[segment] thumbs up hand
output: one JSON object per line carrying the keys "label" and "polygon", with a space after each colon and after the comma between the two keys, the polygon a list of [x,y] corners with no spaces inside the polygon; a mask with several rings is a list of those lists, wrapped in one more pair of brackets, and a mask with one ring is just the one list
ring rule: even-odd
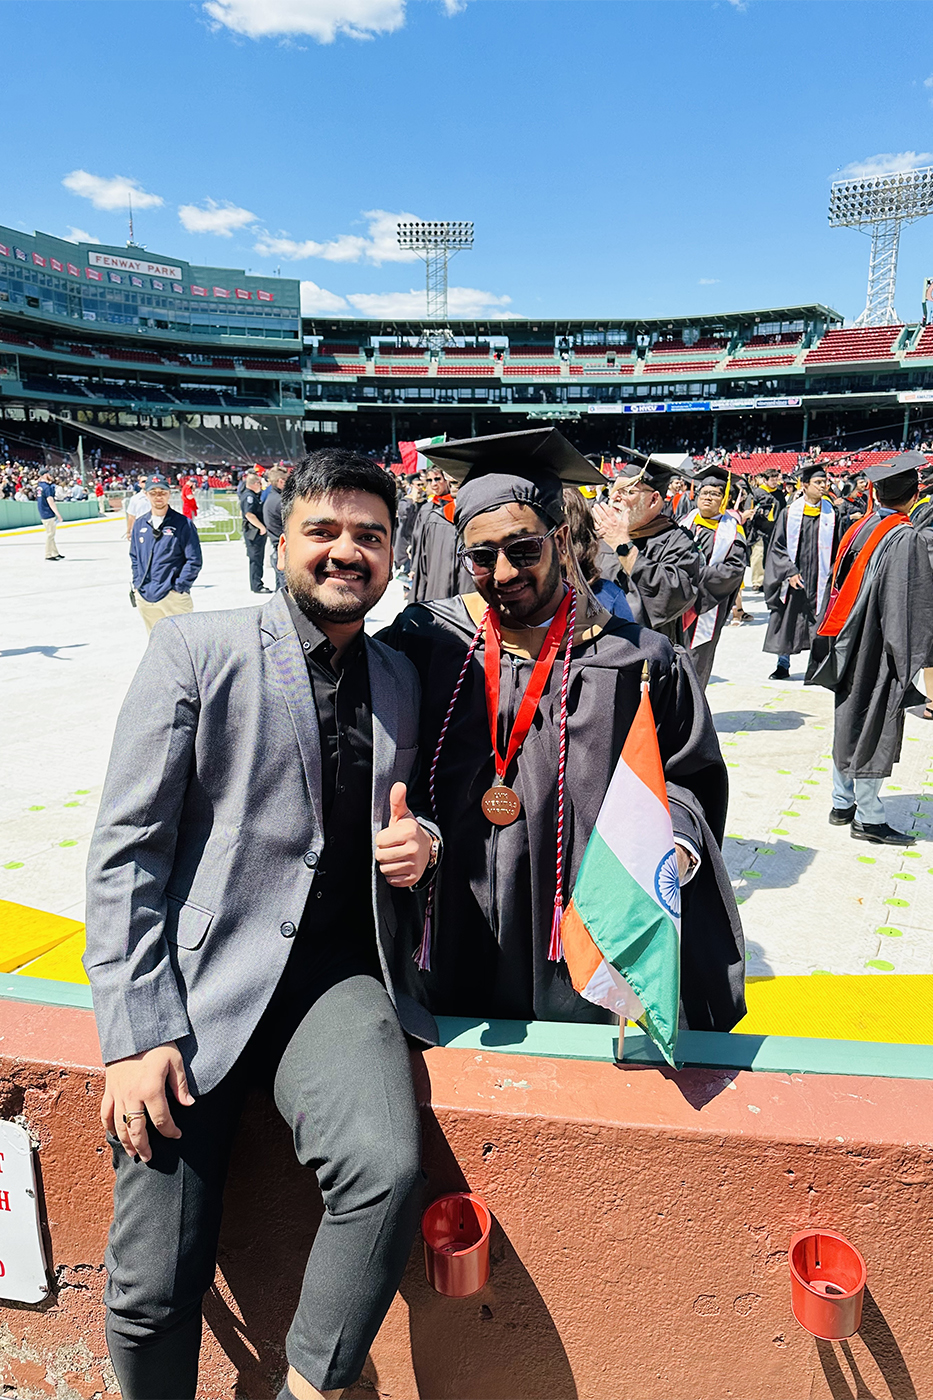
{"label": "thumbs up hand", "polygon": [[390,794],[390,814],[388,826],[378,833],[375,840],[375,857],[382,874],[390,885],[397,888],[410,887],[418,882],[426,869],[431,855],[432,838],[411,813],[407,801],[407,788],[403,782],[393,784]]}

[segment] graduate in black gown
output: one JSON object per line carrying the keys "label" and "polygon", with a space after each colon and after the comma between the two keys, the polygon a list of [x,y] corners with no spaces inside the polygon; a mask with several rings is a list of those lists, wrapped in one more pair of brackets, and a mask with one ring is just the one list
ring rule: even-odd
{"label": "graduate in black gown", "polygon": [[697,600],[687,617],[686,638],[701,687],[705,688],[709,681],[720,636],[742,584],[748,560],[748,554],[744,530],[736,515],[722,512],[732,483],[731,474],[724,467],[712,466],[701,469],[694,479],[696,485],[695,508],[681,520],[682,527],[690,530],[697,542],[702,556],[700,588]]}
{"label": "graduate in black gown", "polygon": [[912,845],[915,840],[886,823],[880,788],[901,754],[905,708],[923,699],[912,683],[919,670],[933,665],[933,571],[923,533],[912,524],[910,511],[918,496],[918,462],[922,454],[907,451],[867,471],[877,493],[873,511],[856,525],[839,556],[828,607],[813,647],[807,679],[835,691],[832,825],[850,825],[852,838],[883,844]]}
{"label": "graduate in black gown", "polygon": [[409,552],[411,584],[408,596],[411,602],[453,596],[469,584],[469,577],[459,561],[457,535],[453,520],[456,484],[451,485],[439,469],[435,468],[425,476],[429,498],[420,508],[413,527]]}
{"label": "graduate in black gown", "polygon": [[825,495],[829,481],[822,466],[811,464],[800,471],[801,494],[782,511],[775,523],[765,565],[764,597],[771,614],[762,650],[777,655],[777,666],[769,679],[788,680],[790,656],[809,651],[828,587],[830,574],[841,531],[837,513]]}
{"label": "graduate in black gown", "polygon": [[[565,962],[549,958],[557,881],[557,815],[563,669],[570,624],[558,618],[569,578],[577,580],[562,501],[563,483],[591,480],[589,463],[554,429],[537,429],[438,447],[446,471],[470,471],[458,497],[456,523],[473,568],[476,593],[408,607],[381,637],[413,660],[422,682],[420,751],[423,778],[434,769],[434,802],[446,847],[431,912],[430,969],[421,972],[401,946],[398,972],[408,991],[437,1013],[491,1018],[610,1022],[613,1014],[574,992]],[[590,834],[640,699],[641,668],[646,660],[683,886],[682,941],[682,1015],[690,1028],[728,1030],[744,1015],[744,943],[734,896],[720,851],[726,811],[727,777],[712,720],[690,662],[661,634],[605,613],[583,587],[578,591],[566,696],[566,761],[561,902],[566,906]],[[529,729],[502,778],[517,802],[515,820],[495,825],[483,807],[497,776],[488,710],[496,716],[498,751],[503,757],[555,614],[560,646]],[[488,602],[502,638],[499,664],[490,662],[499,687],[498,704],[487,702],[487,639],[478,629]]]}
{"label": "graduate in black gown", "polygon": [[623,588],[636,621],[658,631],[676,643],[684,643],[684,614],[694,605],[699,591],[701,559],[694,537],[675,522],[666,495],[674,468],[668,459],[631,452],[633,458],[613,484],[607,506],[596,502],[593,511],[598,535],[618,556],[614,581]]}

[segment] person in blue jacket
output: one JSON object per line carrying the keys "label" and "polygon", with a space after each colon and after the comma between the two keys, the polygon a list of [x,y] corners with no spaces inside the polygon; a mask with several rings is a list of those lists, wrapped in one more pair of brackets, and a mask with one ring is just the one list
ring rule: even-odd
{"label": "person in blue jacket", "polygon": [[202,568],[201,546],[194,522],[170,507],[170,483],[165,476],[153,475],[148,478],[146,492],[152,512],[135,520],[130,539],[130,555],[135,603],[149,632],[160,618],[190,612],[193,608],[190,591]]}

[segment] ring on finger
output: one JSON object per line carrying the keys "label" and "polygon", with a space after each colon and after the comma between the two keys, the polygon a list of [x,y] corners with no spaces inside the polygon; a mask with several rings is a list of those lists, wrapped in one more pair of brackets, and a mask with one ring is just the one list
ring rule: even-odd
{"label": "ring on finger", "polygon": [[122,1120],[125,1125],[129,1125],[133,1119],[141,1117],[146,1118],[146,1110],[137,1110],[122,1114]]}

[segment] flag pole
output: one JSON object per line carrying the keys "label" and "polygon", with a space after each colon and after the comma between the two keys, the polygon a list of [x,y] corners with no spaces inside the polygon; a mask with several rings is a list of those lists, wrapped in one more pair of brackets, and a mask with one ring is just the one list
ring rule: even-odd
{"label": "flag pole", "polygon": [[615,1059],[617,1064],[622,1064],[624,1056],[624,1042],[626,1018],[622,1013],[619,1018],[618,1035],[617,1047]]}

